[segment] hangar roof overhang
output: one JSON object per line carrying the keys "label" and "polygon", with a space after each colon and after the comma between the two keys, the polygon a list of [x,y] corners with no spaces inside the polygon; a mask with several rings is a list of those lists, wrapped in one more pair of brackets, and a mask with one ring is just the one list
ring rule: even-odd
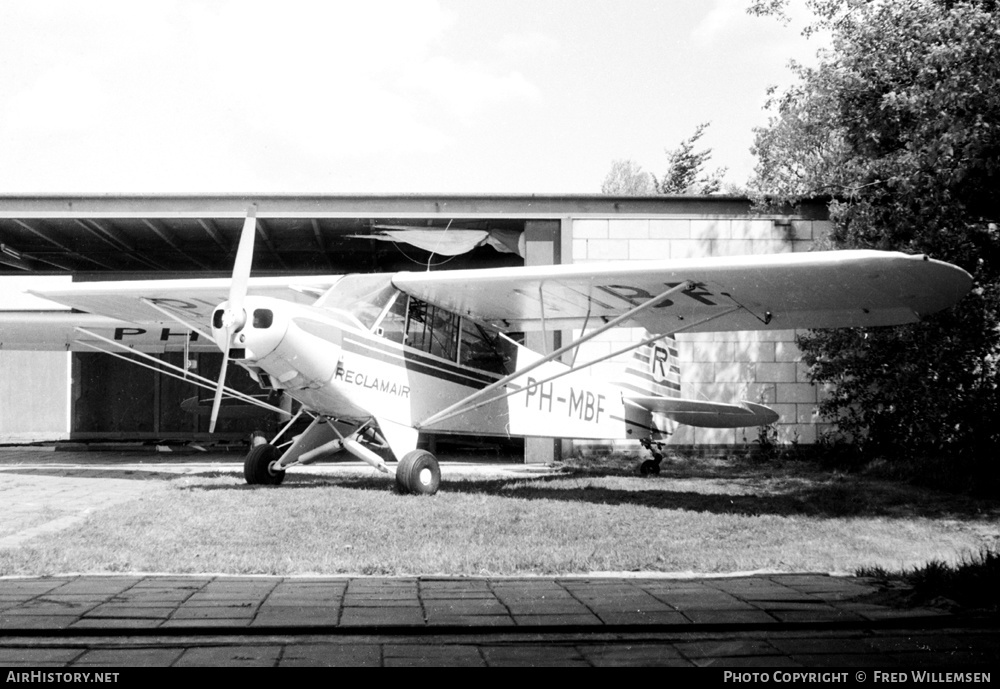
{"label": "hangar roof overhang", "polygon": [[[0,195],[0,275],[73,274],[79,279],[140,276],[227,275],[231,269],[242,221],[250,205],[256,205],[259,240],[254,272],[259,275],[335,273],[409,269],[430,259],[427,251],[356,237],[377,232],[376,225],[398,225],[443,230],[447,228],[524,231],[526,221],[595,216],[747,217],[752,211],[752,201],[740,196],[673,196],[627,197],[600,195],[315,194],[128,194],[72,195],[46,194],[42,195]],[[513,264],[521,260],[515,255],[498,256],[492,248],[481,247],[449,264],[450,268]],[[825,218],[825,202],[808,202],[794,212],[797,217]]]}

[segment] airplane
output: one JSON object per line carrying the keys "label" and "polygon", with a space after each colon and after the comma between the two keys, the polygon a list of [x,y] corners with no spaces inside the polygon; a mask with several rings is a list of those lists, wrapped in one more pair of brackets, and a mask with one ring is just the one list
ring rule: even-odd
{"label": "airplane", "polygon": [[[213,390],[210,431],[214,433],[224,397],[262,406],[287,420],[272,439],[255,438],[244,462],[244,479],[251,485],[281,485],[287,470],[345,452],[394,477],[400,493],[435,494],[442,478],[436,456],[417,447],[420,432],[479,436],[638,440],[654,456],[640,465],[642,474],[657,473],[662,456],[657,450],[678,424],[716,428],[767,426],[780,417],[764,404],[683,399],[674,337],[679,333],[894,325],[913,322],[957,303],[971,288],[971,277],[959,267],[923,256],[863,250],[499,268],[278,278],[251,278],[257,211],[251,206],[244,221],[231,278],[98,282],[31,291],[74,311],[0,314],[3,349],[93,349],[125,357],[119,350],[142,357],[135,362]],[[225,355],[217,382],[142,353],[151,339],[164,348],[217,348]],[[560,360],[593,339],[617,327],[643,328],[647,336],[623,349],[578,365]],[[522,345],[515,333],[577,332],[569,344],[538,353]],[[241,366],[278,405],[225,386],[228,364]],[[584,369],[634,349],[634,355],[621,381],[604,381]],[[310,420],[306,429],[294,437],[284,438],[298,420]],[[392,469],[377,451],[389,452],[397,462]]]}

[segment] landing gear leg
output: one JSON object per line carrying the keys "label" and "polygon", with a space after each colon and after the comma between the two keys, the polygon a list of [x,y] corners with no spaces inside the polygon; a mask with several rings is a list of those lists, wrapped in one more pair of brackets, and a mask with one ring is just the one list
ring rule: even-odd
{"label": "landing gear leg", "polygon": [[660,473],[660,466],[664,456],[657,450],[662,449],[662,443],[655,443],[655,448],[653,442],[648,439],[641,439],[640,442],[645,449],[649,450],[652,454],[654,458],[643,461],[640,465],[639,470],[640,476],[657,475]]}

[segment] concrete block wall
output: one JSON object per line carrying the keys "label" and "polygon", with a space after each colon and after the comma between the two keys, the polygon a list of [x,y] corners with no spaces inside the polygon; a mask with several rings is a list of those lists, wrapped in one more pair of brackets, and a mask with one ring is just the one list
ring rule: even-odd
{"label": "concrete block wall", "polygon": [[[808,382],[793,330],[678,334],[677,339],[683,397],[728,402],[745,400],[769,405],[782,416],[777,426],[779,442],[811,444],[824,429],[815,414],[820,391]],[[572,260],[576,263],[778,253],[808,251],[815,241],[829,232],[829,222],[781,217],[769,218],[747,217],[603,218],[571,218]],[[680,426],[671,441],[677,445],[735,445],[754,442],[758,429],[704,429]],[[641,339],[645,333],[640,329],[619,329],[596,339],[581,348],[577,362],[593,360]],[[630,353],[594,366],[591,373],[614,380],[631,357]]]}

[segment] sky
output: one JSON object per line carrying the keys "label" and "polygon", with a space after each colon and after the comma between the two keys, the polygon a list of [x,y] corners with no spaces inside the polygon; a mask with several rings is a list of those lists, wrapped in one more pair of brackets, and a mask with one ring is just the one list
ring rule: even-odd
{"label": "sky", "polygon": [[703,122],[711,123],[701,143],[713,149],[712,167],[728,167],[726,182],[743,185],[753,172],[753,128],[767,123],[767,87],[790,85],[789,59],[808,63],[821,45],[800,36],[801,24],[747,16],[747,0],[335,0],[269,2],[207,0],[0,0],[0,193],[597,193],[614,159],[629,158],[656,174],[666,168],[666,154]]}

